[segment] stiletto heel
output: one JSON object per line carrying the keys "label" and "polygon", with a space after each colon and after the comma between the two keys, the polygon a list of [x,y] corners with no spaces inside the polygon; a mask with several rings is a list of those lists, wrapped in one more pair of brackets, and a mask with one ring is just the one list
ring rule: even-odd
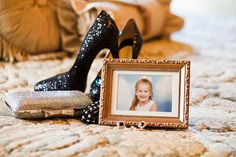
{"label": "stiletto heel", "polygon": [[93,24],[89,30],[81,46],[81,48],[74,64],[68,72],[60,74],[42,81],[38,82],[34,87],[35,91],[40,91],[63,90],[78,90],[84,92],[86,88],[87,76],[92,63],[94,59],[101,50],[105,48],[108,48],[112,54],[113,57],[118,57],[118,41],[119,31],[115,23],[111,17],[103,10],[98,16]]}
{"label": "stiletto heel", "polygon": [[[118,48],[119,50],[124,47],[127,46],[132,46],[132,58],[136,60],[140,52],[142,45],[142,37],[134,20],[132,19],[130,19],[125,26],[120,34],[118,42]],[[93,82],[92,83],[90,89],[90,96],[93,101],[94,102],[99,100],[100,99],[100,95],[101,77],[101,69]],[[115,57],[113,56],[113,58],[117,58]]]}
{"label": "stiletto heel", "polygon": [[140,33],[138,28],[134,20],[132,19],[130,19],[127,23],[126,25],[120,34],[118,42],[119,48],[119,50],[124,47],[130,45],[132,46],[132,59],[137,59],[141,49],[142,45],[142,38],[141,33]]}

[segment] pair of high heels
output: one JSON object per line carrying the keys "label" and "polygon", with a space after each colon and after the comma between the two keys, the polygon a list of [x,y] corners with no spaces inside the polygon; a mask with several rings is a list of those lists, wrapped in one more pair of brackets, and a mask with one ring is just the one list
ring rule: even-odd
{"label": "pair of high heels", "polygon": [[[119,58],[119,49],[120,49],[128,45],[132,45],[132,58],[137,58],[139,54],[142,44],[142,38],[138,29],[134,21],[135,20],[130,20],[124,28],[120,35],[118,28],[115,23],[111,17],[103,10],[98,16],[93,24],[90,28],[82,44],[75,62],[69,71],[38,82],[34,87],[34,91],[42,91],[65,90],[78,90],[84,92],[86,88],[87,78],[88,73],[92,63],[95,58],[100,51],[105,48],[109,49],[111,54],[113,58]],[[92,100],[96,101],[100,94],[100,85],[101,79],[99,73],[97,77],[93,82],[91,86],[90,93]]]}
{"label": "pair of high heels", "polygon": [[[140,33],[133,19],[129,20],[126,25],[120,34],[115,23],[111,17],[103,10],[98,16],[93,24],[89,30],[82,44],[78,55],[73,65],[69,71],[55,76],[41,81],[37,83],[34,87],[35,91],[42,91],[65,90],[78,90],[84,92],[86,88],[87,78],[88,73],[90,68],[93,61],[97,55],[101,50],[106,48],[110,50],[109,56],[110,54],[114,58],[120,58],[119,50],[126,46],[132,46],[132,58],[135,59],[137,58],[141,49],[142,43],[142,38]],[[97,76],[91,85],[90,90],[90,96],[94,103],[90,105],[84,110],[83,115],[81,120],[88,123],[97,123],[98,121],[99,100],[100,96],[101,76],[101,69]]]}

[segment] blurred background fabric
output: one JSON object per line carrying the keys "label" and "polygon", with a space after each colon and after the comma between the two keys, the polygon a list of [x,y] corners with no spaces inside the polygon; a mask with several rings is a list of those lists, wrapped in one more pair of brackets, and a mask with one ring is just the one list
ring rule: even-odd
{"label": "blurred background fabric", "polygon": [[134,19],[142,35],[144,40],[151,39],[157,37],[169,37],[171,33],[175,32],[179,30],[183,27],[184,21],[183,19],[171,13],[170,8],[170,1],[166,0],[120,0],[88,1],[74,0],[70,0],[73,9],[77,15],[77,28],[78,34],[82,41],[87,32],[89,28],[93,23],[97,16],[101,10],[105,10],[115,21],[117,25],[120,32],[130,18]]}
{"label": "blurred background fabric", "polygon": [[114,0],[100,1],[90,0],[86,1],[82,0],[24,0],[20,1],[16,0],[0,0],[0,60],[12,62],[26,60],[30,58],[41,59],[51,57],[56,57],[65,54],[71,54],[78,50],[82,41],[88,30],[101,10],[107,11],[115,21],[121,32],[121,30],[130,18],[134,18],[145,40],[157,37],[169,37],[171,33],[175,32],[181,29],[184,23],[183,19],[175,15],[170,12],[170,5],[171,1],[167,0]]}
{"label": "blurred background fabric", "polygon": [[24,0],[20,1],[16,0],[0,0],[0,29],[0,58],[7,60],[10,58],[14,59],[19,60],[26,58],[28,54],[35,54],[46,53],[51,51],[55,52],[60,50],[60,37],[59,24],[57,19],[56,10],[59,0]]}

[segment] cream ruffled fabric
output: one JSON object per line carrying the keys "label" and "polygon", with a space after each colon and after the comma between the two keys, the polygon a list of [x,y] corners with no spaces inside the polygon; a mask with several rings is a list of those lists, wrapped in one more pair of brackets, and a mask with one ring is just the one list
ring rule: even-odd
{"label": "cream ruffled fabric", "polygon": [[79,35],[83,38],[86,34],[88,30],[101,10],[107,11],[116,22],[117,25],[120,30],[124,27],[128,20],[131,18],[135,19],[136,22],[143,36],[144,40],[147,40],[159,36],[169,36],[173,32],[180,30],[183,26],[184,21],[180,18],[170,12],[170,1],[166,0],[114,0],[98,1],[94,1],[70,0],[72,6],[74,10],[78,15],[77,22],[78,23],[77,27]]}
{"label": "cream ruffled fabric", "polygon": [[0,0],[0,58],[6,60],[21,60],[26,58],[27,54],[38,54],[47,52],[52,51],[56,52],[56,51],[60,50],[60,38],[59,25],[57,19],[56,9],[58,5],[59,0]]}

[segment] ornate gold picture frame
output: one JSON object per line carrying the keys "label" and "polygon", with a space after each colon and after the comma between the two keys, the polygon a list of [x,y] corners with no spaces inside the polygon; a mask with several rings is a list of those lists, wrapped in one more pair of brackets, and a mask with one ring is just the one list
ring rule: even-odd
{"label": "ornate gold picture frame", "polygon": [[116,59],[106,59],[104,62],[102,72],[102,81],[100,103],[101,104],[99,114],[99,124],[110,125],[115,125],[120,122],[125,125],[130,126],[134,125],[137,126],[143,123],[147,126],[152,127],[175,128],[180,128],[184,129],[188,128],[189,106],[190,70],[190,61],[164,60],[160,61],[154,60]]}

